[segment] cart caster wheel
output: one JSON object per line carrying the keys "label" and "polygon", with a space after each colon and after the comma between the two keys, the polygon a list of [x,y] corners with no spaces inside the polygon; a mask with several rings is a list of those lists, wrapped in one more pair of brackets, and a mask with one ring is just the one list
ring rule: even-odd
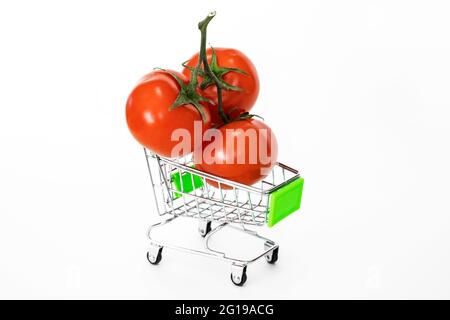
{"label": "cart caster wheel", "polygon": [[[276,248],[265,255],[266,261],[271,264],[275,264],[277,262],[278,258],[279,247]],[[271,244],[266,242],[265,247],[266,250],[272,246]]]}
{"label": "cart caster wheel", "polygon": [[246,270],[246,266],[242,267],[243,266],[237,266],[233,265],[232,268],[231,277],[231,281],[237,286],[243,286],[247,279]]}
{"label": "cart caster wheel", "polygon": [[151,264],[155,265],[159,264],[162,258],[162,247],[158,247],[160,248],[151,248],[147,253],[147,259]]}
{"label": "cart caster wheel", "polygon": [[279,248],[276,248],[271,252],[266,255],[266,261],[271,264],[275,264],[277,262],[278,258],[278,254]]}
{"label": "cart caster wheel", "polygon": [[198,230],[200,234],[202,237],[206,237],[207,234],[212,230],[211,225],[211,221],[200,221]]}
{"label": "cart caster wheel", "polygon": [[233,274],[231,274],[231,281],[237,286],[243,286],[247,279],[246,273],[242,273],[244,274],[240,277],[233,276]]}

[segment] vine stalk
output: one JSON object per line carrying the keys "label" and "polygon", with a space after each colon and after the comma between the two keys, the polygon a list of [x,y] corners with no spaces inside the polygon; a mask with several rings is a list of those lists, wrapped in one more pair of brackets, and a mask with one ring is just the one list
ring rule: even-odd
{"label": "vine stalk", "polygon": [[198,23],[198,27],[201,33],[201,41],[198,62],[196,66],[191,75],[191,82],[190,82],[193,87],[197,87],[198,81],[198,74],[202,64],[205,72],[214,82],[217,89],[217,93],[218,99],[217,98],[218,106],[218,111],[220,116],[222,120],[225,124],[230,122],[228,117],[223,110],[222,103],[222,91],[223,87],[220,81],[217,77],[212,71],[208,62],[206,52],[207,27],[209,23],[214,17],[216,14],[216,12],[211,12],[205,19]]}

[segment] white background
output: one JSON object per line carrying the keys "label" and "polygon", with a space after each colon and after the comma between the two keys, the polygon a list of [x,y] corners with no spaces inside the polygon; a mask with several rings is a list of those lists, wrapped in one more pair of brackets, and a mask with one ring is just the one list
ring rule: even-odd
{"label": "white background", "polygon": [[[450,5],[445,1],[150,1],[1,1],[0,7],[0,298],[267,298],[450,298],[450,208],[449,204],[450,70]],[[254,61],[261,79],[261,93],[253,111],[263,116],[279,137],[280,161],[300,169],[306,180],[301,211],[264,233],[280,242],[280,261],[275,267],[262,262],[248,267],[248,281],[242,289],[230,284],[228,264],[166,250],[160,266],[150,266],[146,260],[146,227],[157,220],[142,149],[127,131],[124,111],[126,98],[136,81],[155,66],[176,68],[198,49],[199,35],[195,25],[213,8],[219,13],[210,26],[209,42],[213,45],[239,48]],[[197,240],[195,221],[178,229]]]}

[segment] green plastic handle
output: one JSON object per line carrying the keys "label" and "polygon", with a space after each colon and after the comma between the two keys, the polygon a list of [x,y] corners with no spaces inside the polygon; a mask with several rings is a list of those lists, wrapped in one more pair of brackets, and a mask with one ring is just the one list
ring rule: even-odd
{"label": "green plastic handle", "polygon": [[268,217],[268,225],[270,228],[294,212],[300,209],[304,180],[304,179],[300,177],[272,193],[270,196],[269,208]]}

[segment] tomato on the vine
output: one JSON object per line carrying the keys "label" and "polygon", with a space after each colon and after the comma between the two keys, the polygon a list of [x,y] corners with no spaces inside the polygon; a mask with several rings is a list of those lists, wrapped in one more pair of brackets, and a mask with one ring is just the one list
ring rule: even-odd
{"label": "tomato on the vine", "polygon": [[[254,118],[249,119],[239,120],[227,124],[217,129],[211,129],[212,131],[217,130],[215,134],[211,134],[211,143],[204,142],[203,149],[201,154],[194,153],[194,157],[195,167],[201,171],[223,178],[247,185],[251,185],[265,178],[271,171],[276,162],[278,153],[278,147],[276,138],[269,126],[263,122]],[[208,179],[207,182],[217,188],[217,183]],[[222,183],[221,188],[230,190],[230,186]],[[223,139],[218,144],[216,139]]]}
{"label": "tomato on the vine", "polygon": [[[239,50],[228,48],[210,48],[206,50],[206,54],[211,70],[222,83],[222,104],[224,113],[232,118],[237,116],[242,113],[250,111],[256,101],[259,91],[259,80],[257,72],[251,60]],[[211,111],[213,122],[220,125],[222,122],[218,115],[217,104],[217,89],[213,81],[204,71],[199,74],[200,91],[203,96],[213,101],[216,105],[215,109]],[[183,74],[190,78],[193,69],[198,64],[199,52],[184,64]]]}
{"label": "tomato on the vine", "polygon": [[[130,94],[126,106],[126,117],[128,126],[132,134],[141,144],[149,149],[153,152],[165,157],[172,157],[185,155],[193,151],[194,145],[194,121],[203,121],[203,131],[211,126],[209,109],[203,107],[206,103],[192,92],[186,96],[186,91],[188,80],[185,75],[172,71],[159,70],[151,72],[142,78]],[[172,139],[172,134],[177,129],[185,129],[189,132],[191,139],[191,145],[189,149],[185,150],[184,154],[172,154],[175,147],[180,141]],[[190,98],[195,104],[189,104]]]}

